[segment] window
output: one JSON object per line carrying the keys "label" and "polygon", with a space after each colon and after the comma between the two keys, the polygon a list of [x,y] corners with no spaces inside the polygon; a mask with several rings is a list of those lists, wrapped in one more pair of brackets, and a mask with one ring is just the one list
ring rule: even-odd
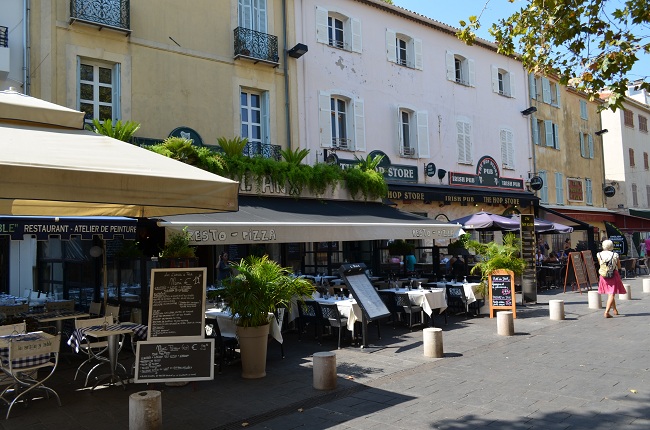
{"label": "window", "polygon": [[365,151],[365,139],[364,106],[363,100],[356,98],[352,95],[348,95],[328,92],[321,92],[319,95],[319,117],[320,141],[321,147],[343,150],[360,151]]}
{"label": "window", "polygon": [[422,60],[422,42],[421,40],[402,33],[398,33],[392,29],[387,29],[386,34],[386,41],[387,57],[388,61],[407,67],[421,70],[423,69]]}
{"label": "window", "polygon": [[397,108],[398,122],[399,146],[399,153],[401,157],[418,158],[429,158],[428,120],[428,113],[424,111],[415,112],[414,110],[402,107]]}
{"label": "window", "polygon": [[269,120],[268,115],[269,111],[268,102],[268,94],[265,92],[258,92],[246,90],[241,90],[240,95],[241,135],[242,138],[247,138],[252,147],[259,147],[260,144],[269,144]]}
{"label": "window", "polygon": [[632,185],[631,183],[632,199],[632,203],[633,207],[638,207],[638,206],[637,185],[633,183]]}
{"label": "window", "polygon": [[633,121],[634,116],[633,112],[629,110],[625,109],[623,110],[624,114],[624,124],[625,126],[634,127],[634,119]]}
{"label": "window", "polygon": [[559,172],[556,172],[555,175],[556,197],[556,204],[561,205],[565,204],[564,203],[564,197],[563,184],[564,182],[563,177],[563,173]]}
{"label": "window", "polygon": [[634,149],[630,148],[629,147],[628,153],[629,151],[629,163],[630,167],[635,167],[634,153]]}
{"label": "window", "polygon": [[560,107],[560,85],[554,82],[551,82],[548,78],[542,77],[537,77],[533,74],[529,74],[529,90],[531,98],[539,101],[541,95],[541,101],[556,107]]}
{"label": "window", "polygon": [[540,203],[544,204],[548,204],[548,188],[547,175],[546,171],[538,171],[538,176],[542,179],[542,183],[543,183],[542,187],[540,190]]}
{"label": "window", "polygon": [[108,119],[119,119],[119,101],[120,97],[118,89],[119,87],[119,64],[112,64],[100,63],[84,60],[80,60],[79,65],[79,95],[78,106],[79,110],[85,112],[85,122],[92,123],[92,119],[97,119],[102,122]]}
{"label": "window", "polygon": [[592,180],[588,178],[585,178],[585,184],[586,204],[589,205],[593,205],[593,189]]}
{"label": "window", "polygon": [[447,79],[462,85],[471,86],[475,86],[475,81],[474,60],[469,59],[462,55],[451,51],[446,51],[446,57]]}
{"label": "window", "polygon": [[587,112],[587,102],[584,100],[580,100],[580,115],[582,119],[586,120],[588,119]]}
{"label": "window", "polygon": [[471,134],[472,128],[469,119],[465,118],[458,118],[456,123],[457,125],[457,140],[458,162],[462,164],[472,164],[472,145]]}
{"label": "window", "polygon": [[645,170],[649,170],[649,163],[648,154],[649,153],[645,152],[643,153],[644,167]]}
{"label": "window", "polygon": [[241,27],[264,33],[268,33],[267,28],[267,17],[266,0],[238,0],[238,13],[239,27]]}
{"label": "window", "polygon": [[349,17],[342,13],[328,10],[321,7],[316,7],[316,37],[318,42],[340,49],[360,53],[362,52],[361,22],[357,19]]}
{"label": "window", "polygon": [[560,150],[559,133],[559,128],[557,124],[553,124],[551,120],[544,120],[544,142],[545,146],[554,148]]}
{"label": "window", "polygon": [[506,129],[501,129],[500,132],[501,152],[502,158],[502,164],[505,169],[515,169],[514,150],[514,137],[512,130]]}
{"label": "window", "polygon": [[594,144],[592,135],[581,133],[579,134],[580,146],[581,156],[585,158],[594,159]]}
{"label": "window", "polygon": [[492,66],[492,86],[493,92],[497,93],[503,96],[510,97],[514,97],[514,87],[513,76],[506,70],[499,68],[495,66]]}
{"label": "window", "polygon": [[647,133],[648,131],[647,123],[647,119],[645,116],[639,115],[638,114],[639,127],[639,131]]}

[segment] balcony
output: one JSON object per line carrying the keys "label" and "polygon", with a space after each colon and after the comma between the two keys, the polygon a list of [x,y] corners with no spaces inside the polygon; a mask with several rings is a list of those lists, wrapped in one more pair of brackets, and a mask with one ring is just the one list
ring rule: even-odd
{"label": "balcony", "polygon": [[255,63],[262,62],[276,67],[279,65],[278,44],[277,36],[275,36],[242,27],[237,27],[234,31],[234,48],[235,60],[239,58],[251,60]]}
{"label": "balcony", "polygon": [[252,158],[258,156],[258,157],[269,158],[277,160],[281,160],[281,146],[279,145],[266,144],[258,142],[248,142],[245,146],[243,152],[244,155]]}
{"label": "balcony", "polygon": [[7,48],[8,46],[8,27],[4,26],[0,26],[0,47]]}
{"label": "balcony", "polygon": [[0,26],[0,73],[9,73],[10,69],[10,50],[8,46],[8,27],[4,26]]}
{"label": "balcony", "polygon": [[100,30],[105,27],[130,34],[130,0],[70,0],[70,23],[81,22],[96,26],[98,26]]}

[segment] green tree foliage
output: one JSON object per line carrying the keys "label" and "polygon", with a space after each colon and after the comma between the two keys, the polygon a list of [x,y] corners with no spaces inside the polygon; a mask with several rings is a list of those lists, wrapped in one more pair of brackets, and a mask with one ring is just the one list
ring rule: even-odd
{"label": "green tree foliage", "polygon": [[[650,21],[650,8],[646,0],[528,0],[519,11],[506,18],[502,18],[488,30],[494,38],[500,53],[519,56],[527,70],[537,73],[558,75],[561,83],[589,93],[594,99],[602,91],[611,91],[612,95],[605,107],[615,110],[621,107],[622,99],[631,82],[627,76],[637,61],[640,54],[650,54],[649,35],[645,33]],[[475,40],[475,31],[480,27],[480,14],[460,22],[461,28],[457,35],[462,40],[470,44]],[[650,83],[644,82],[639,87],[650,91]]]}
{"label": "green tree foliage", "polygon": [[223,160],[222,156],[216,153],[209,148],[205,147],[199,147],[192,144],[192,140],[179,137],[169,137],[161,143],[146,148],[157,153],[211,172],[215,172],[223,167]]}
{"label": "green tree foliage", "polygon": [[482,293],[485,293],[489,275],[494,271],[501,269],[510,270],[516,275],[522,275],[526,265],[526,261],[519,257],[520,253],[520,240],[514,233],[509,233],[503,236],[503,244],[498,244],[494,242],[484,243],[469,239],[466,243],[467,248],[472,250],[481,258],[471,270],[471,274],[481,274]]}
{"label": "green tree foliage", "polygon": [[100,134],[126,142],[130,142],[131,138],[140,127],[140,123],[132,121],[124,121],[118,120],[114,123],[109,118],[102,123],[97,119],[93,119],[93,131],[98,134]]}

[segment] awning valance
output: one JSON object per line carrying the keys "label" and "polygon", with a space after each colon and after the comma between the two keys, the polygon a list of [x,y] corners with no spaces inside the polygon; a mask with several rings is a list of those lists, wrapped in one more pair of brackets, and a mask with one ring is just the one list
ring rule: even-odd
{"label": "awning valance", "polygon": [[311,242],[328,241],[346,241],[396,239],[449,239],[459,236],[460,225],[443,223],[393,208],[380,203],[303,199],[252,197],[239,196],[239,212],[169,216],[164,217],[158,225],[166,227],[167,233],[181,231],[185,226],[189,230],[194,245]]}
{"label": "awning valance", "polygon": [[47,217],[43,216],[29,217],[0,216],[0,235],[9,235],[12,240],[22,240],[25,235],[30,235],[39,240],[46,240],[52,237],[58,237],[67,240],[72,236],[87,240],[93,239],[93,236],[100,236],[106,240],[111,240],[117,236],[127,240],[132,240],[136,238],[137,219],[121,217]]}

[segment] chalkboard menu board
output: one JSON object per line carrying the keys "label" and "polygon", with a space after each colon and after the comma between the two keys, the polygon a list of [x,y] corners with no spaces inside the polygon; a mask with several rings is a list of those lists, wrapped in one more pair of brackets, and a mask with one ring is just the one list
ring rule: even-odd
{"label": "chalkboard menu board", "polygon": [[150,303],[148,339],[185,336],[204,337],[204,317],[206,290],[206,268],[171,268],[169,269],[152,269],[150,296]]}
{"label": "chalkboard menu board", "polygon": [[581,251],[584,261],[590,285],[593,286],[598,286],[599,279],[592,253],[591,251],[587,250],[585,251]]}
{"label": "chalkboard menu board", "polygon": [[565,277],[564,286],[564,292],[566,292],[566,287],[568,283],[573,291],[577,289],[582,295],[582,288],[590,289],[590,283],[587,277],[587,270],[583,260],[583,255],[579,252],[571,252],[569,255]]}
{"label": "chalkboard menu board", "polygon": [[141,341],[137,343],[135,374],[135,383],[145,383],[179,381],[191,381],[210,380],[214,379],[214,339],[204,339],[198,340],[185,339],[181,340],[172,340],[157,342]]}
{"label": "chalkboard menu board", "polygon": [[345,264],[340,267],[339,273],[362,310],[364,316],[368,321],[390,316],[390,312],[387,308],[368,278],[365,273],[366,267],[362,262],[357,264]]}
{"label": "chalkboard menu board", "polygon": [[513,317],[516,318],[516,309],[514,285],[514,274],[512,271],[504,270],[496,270],[490,274],[488,279],[489,285],[489,294],[490,318],[493,318],[493,310],[511,310],[513,313]]}
{"label": "chalkboard menu board", "polygon": [[521,257],[526,261],[526,266],[522,275],[522,303],[537,302],[537,281],[535,260],[536,246],[534,220],[534,215],[528,214],[520,214]]}

